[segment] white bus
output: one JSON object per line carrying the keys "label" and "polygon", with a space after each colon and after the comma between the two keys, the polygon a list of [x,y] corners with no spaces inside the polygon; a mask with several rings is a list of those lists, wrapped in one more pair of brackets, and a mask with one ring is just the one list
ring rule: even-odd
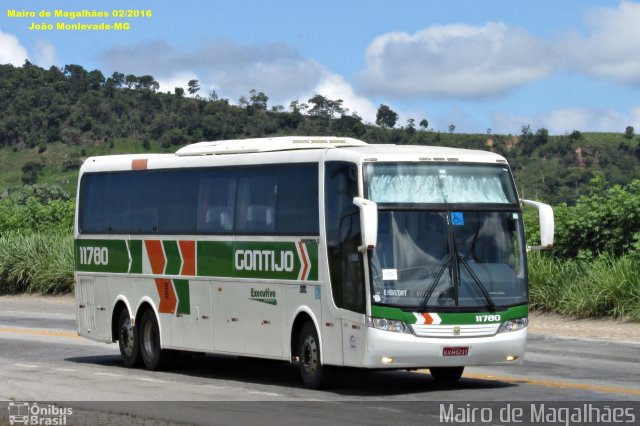
{"label": "white bus", "polygon": [[[329,365],[377,369],[428,369],[437,381],[456,381],[468,365],[518,364],[523,360],[528,323],[526,250],[521,205],[506,159],[490,152],[423,146],[370,145],[354,139],[333,137],[280,137],[195,143],[170,154],[149,154],[91,157],[80,169],[75,227],[76,298],[79,334],[97,341],[118,342],[125,366],[142,365],[153,370],[165,367],[179,350],[277,359],[298,363],[304,384],[313,388],[323,384]],[[539,209],[542,247],[549,247],[553,240],[553,213],[548,205],[528,202]]]}

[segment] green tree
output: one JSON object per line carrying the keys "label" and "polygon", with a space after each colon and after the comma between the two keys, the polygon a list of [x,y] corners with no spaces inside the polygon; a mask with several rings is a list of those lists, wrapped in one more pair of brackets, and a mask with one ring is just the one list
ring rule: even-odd
{"label": "green tree", "polygon": [[130,74],[125,77],[125,83],[128,89],[136,89],[138,86],[138,77],[132,74]]}
{"label": "green tree", "polygon": [[415,121],[413,118],[409,118],[408,120],[407,118],[407,124],[405,128],[405,131],[408,133],[406,134],[412,135],[416,132],[415,125]]}
{"label": "green tree", "polygon": [[250,96],[249,101],[254,114],[259,111],[266,111],[267,109],[268,96],[261,92],[257,92],[254,88],[250,92]]}
{"label": "green tree", "polygon": [[381,104],[378,109],[376,115],[376,123],[377,125],[386,129],[394,127],[398,119],[398,114],[392,110],[387,105]]}
{"label": "green tree", "polygon": [[200,89],[199,82],[197,79],[193,79],[189,81],[188,82],[188,89],[187,89],[189,93],[193,97],[197,96],[196,95]]}
{"label": "green tree", "polygon": [[627,126],[624,134],[625,138],[629,139],[629,140],[633,139],[634,135],[634,127],[632,126]]}
{"label": "green tree", "polygon": [[311,116],[319,117],[328,119],[332,119],[337,115],[341,115],[345,113],[345,109],[342,107],[343,99],[331,100],[317,93],[315,96],[308,100],[309,104],[313,105],[308,111]]}
{"label": "green tree", "polygon": [[152,76],[148,75],[142,75],[144,76],[140,76],[137,80],[137,87],[138,89],[149,90],[153,92],[156,92],[159,88],[159,83]]}
{"label": "green tree", "polygon": [[577,141],[581,139],[582,139],[582,134],[581,132],[577,130],[573,130],[569,136],[569,140],[570,139],[573,141]]}
{"label": "green tree", "polygon": [[37,183],[39,176],[43,175],[44,166],[42,163],[35,161],[29,161],[23,165],[21,169],[23,174],[21,178],[22,182],[27,185],[31,185]]}

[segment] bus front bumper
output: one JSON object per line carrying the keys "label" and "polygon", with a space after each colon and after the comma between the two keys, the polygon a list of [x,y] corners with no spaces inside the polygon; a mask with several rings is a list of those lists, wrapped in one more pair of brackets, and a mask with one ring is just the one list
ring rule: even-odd
{"label": "bus front bumper", "polygon": [[412,334],[391,332],[367,327],[366,352],[364,359],[365,368],[407,369],[437,367],[483,365],[519,365],[523,363],[527,336],[527,328],[518,331],[499,333],[489,337],[455,338],[436,338],[418,337]]}

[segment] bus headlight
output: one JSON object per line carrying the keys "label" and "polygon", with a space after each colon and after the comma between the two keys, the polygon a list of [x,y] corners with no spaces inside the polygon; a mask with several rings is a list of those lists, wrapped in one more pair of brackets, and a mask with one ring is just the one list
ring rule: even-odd
{"label": "bus headlight", "polygon": [[506,332],[516,331],[524,329],[528,326],[528,317],[523,317],[525,318],[521,318],[509,320],[502,324],[498,331],[499,333]]}
{"label": "bus headlight", "polygon": [[402,333],[410,333],[408,326],[402,321],[396,320],[391,320],[380,318],[368,318],[368,325],[374,328],[387,331]]}

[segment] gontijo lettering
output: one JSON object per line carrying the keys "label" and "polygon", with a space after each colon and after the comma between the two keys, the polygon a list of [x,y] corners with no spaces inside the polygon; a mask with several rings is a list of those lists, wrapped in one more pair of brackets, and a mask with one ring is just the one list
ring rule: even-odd
{"label": "gontijo lettering", "polygon": [[289,272],[293,271],[294,267],[294,256],[293,251],[287,250],[280,250],[279,252],[274,250],[236,250],[234,255],[235,263],[235,270],[260,271],[273,271],[280,272],[284,271]]}

